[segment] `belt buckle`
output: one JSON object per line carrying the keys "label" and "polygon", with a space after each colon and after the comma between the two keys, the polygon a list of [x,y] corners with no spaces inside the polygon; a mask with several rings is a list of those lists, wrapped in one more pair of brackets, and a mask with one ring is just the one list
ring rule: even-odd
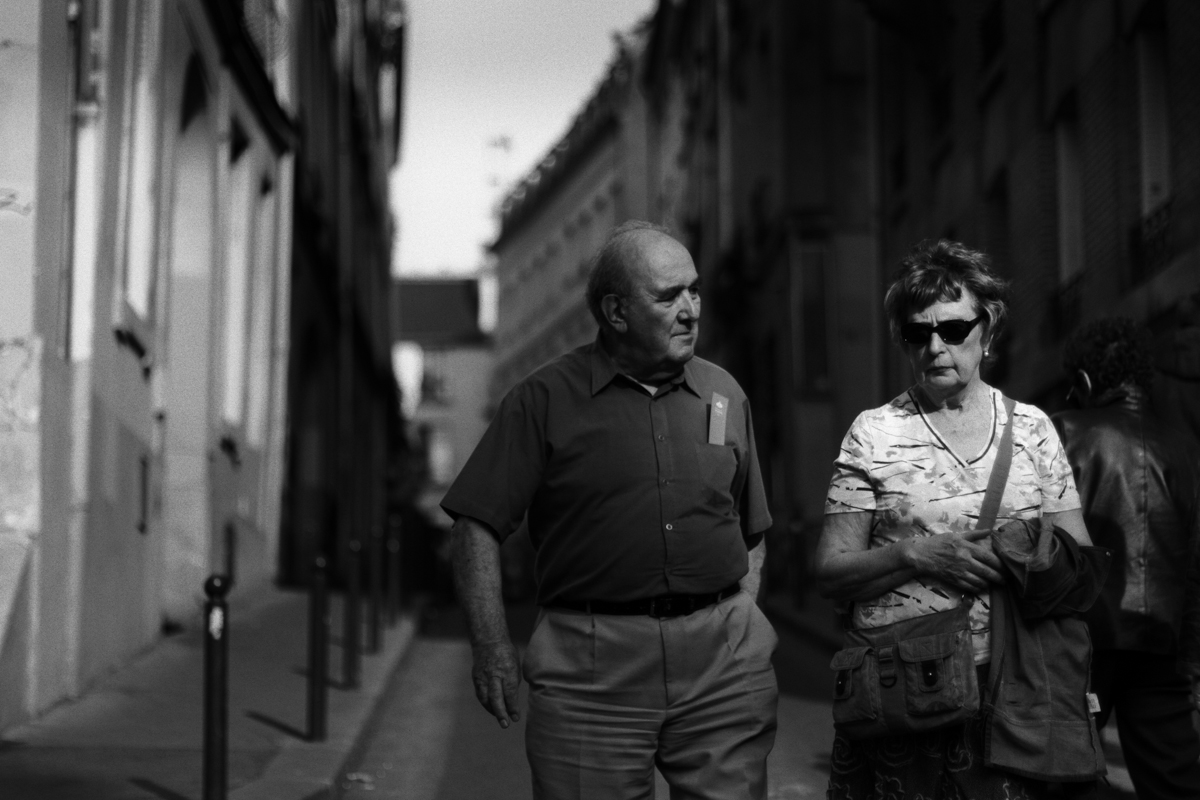
{"label": "belt buckle", "polygon": [[672,597],[656,597],[650,599],[650,605],[648,613],[652,618],[660,619],[672,616],[673,606]]}
{"label": "belt buckle", "polygon": [[671,618],[690,613],[687,609],[689,598],[669,596],[663,596],[650,599],[649,617],[658,618]]}

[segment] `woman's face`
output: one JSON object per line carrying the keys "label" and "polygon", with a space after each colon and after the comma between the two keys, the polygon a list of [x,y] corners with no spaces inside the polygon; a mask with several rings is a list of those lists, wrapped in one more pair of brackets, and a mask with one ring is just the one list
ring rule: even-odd
{"label": "woman's face", "polygon": [[[958,345],[947,343],[939,332],[933,331],[927,344],[904,343],[903,348],[910,361],[916,381],[932,399],[943,400],[961,393],[980,380],[979,368],[987,341],[986,321],[981,319]],[[918,312],[910,314],[907,322],[933,326],[952,321],[968,322],[981,316],[975,298],[969,290],[963,288],[961,297],[956,301],[941,300]]]}

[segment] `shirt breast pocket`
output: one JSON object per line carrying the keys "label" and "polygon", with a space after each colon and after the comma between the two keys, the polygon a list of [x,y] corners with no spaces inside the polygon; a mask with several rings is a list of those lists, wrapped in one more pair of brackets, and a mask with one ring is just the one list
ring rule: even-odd
{"label": "shirt breast pocket", "polygon": [[705,443],[695,445],[697,470],[700,487],[710,502],[732,506],[734,493],[733,488],[738,466],[738,459],[736,451],[732,445],[716,445]]}

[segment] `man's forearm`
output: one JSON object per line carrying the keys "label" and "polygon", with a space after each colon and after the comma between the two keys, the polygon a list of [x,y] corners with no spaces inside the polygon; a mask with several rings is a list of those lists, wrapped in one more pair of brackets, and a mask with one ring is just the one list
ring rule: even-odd
{"label": "man's forearm", "polygon": [[749,568],[747,573],[740,582],[742,590],[758,601],[759,597],[762,570],[765,559],[765,536],[756,546],[749,551],[748,556]]}
{"label": "man's forearm", "polygon": [[478,701],[498,720],[503,729],[520,719],[517,694],[521,679],[518,658],[507,628],[501,590],[500,544],[485,525],[468,517],[459,517],[452,530],[452,556],[455,580],[460,602],[466,614],[473,653],[472,679]]}
{"label": "man's forearm", "polygon": [[472,644],[477,646],[510,641],[505,617],[501,587],[500,548],[499,542],[484,525],[469,517],[459,517],[452,529],[452,557],[455,583],[459,598],[467,618]]}

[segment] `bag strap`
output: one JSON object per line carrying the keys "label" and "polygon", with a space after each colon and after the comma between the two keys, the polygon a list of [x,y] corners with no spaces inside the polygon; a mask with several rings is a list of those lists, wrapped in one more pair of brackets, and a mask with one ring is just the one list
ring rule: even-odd
{"label": "bag strap", "polygon": [[976,531],[994,527],[1006,486],[1013,454],[1012,433],[1015,405],[1015,401],[1005,396],[1003,402],[1007,415],[997,454],[981,506]]}
{"label": "bag strap", "polygon": [[[990,600],[991,655],[987,687],[980,687],[981,705],[989,714],[993,710],[998,693],[1001,674],[1001,666],[1005,657],[1005,638],[1008,622],[1007,593],[1002,586],[992,586],[989,594]],[[980,512],[977,530],[986,529],[994,526],[1004,492],[1012,459],[1012,431],[1015,408],[1015,401],[1005,396],[1003,402],[1007,415],[1007,419]],[[990,721],[985,737],[985,763],[989,763],[990,753]]]}

